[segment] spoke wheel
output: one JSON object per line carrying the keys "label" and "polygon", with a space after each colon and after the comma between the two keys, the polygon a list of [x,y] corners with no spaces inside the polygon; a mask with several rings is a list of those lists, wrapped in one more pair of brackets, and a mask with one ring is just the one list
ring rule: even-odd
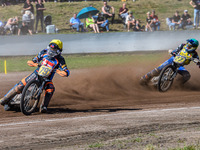
{"label": "spoke wheel", "polygon": [[158,85],[156,86],[158,86],[158,90],[161,92],[166,92],[171,86],[173,82],[174,78],[172,78],[172,77],[175,72],[172,66],[170,65],[168,66],[167,66],[161,71],[160,76],[158,81]]}
{"label": "spoke wheel", "polygon": [[39,82],[36,80],[32,80],[34,81],[31,81],[25,86],[23,90],[21,99],[20,103],[20,107],[21,111],[24,115],[30,115],[34,112],[37,107],[40,97],[40,95],[37,99],[37,95],[39,88]]}

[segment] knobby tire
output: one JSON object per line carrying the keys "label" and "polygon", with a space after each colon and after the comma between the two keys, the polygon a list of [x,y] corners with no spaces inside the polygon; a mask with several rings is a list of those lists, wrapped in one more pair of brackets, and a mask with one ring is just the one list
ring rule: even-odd
{"label": "knobby tire", "polygon": [[[28,111],[26,108],[27,103],[31,103],[30,100],[31,102],[30,98],[29,100],[25,100],[29,98],[27,98],[26,94],[29,88],[31,88],[31,86],[35,85],[35,89],[36,88],[38,89],[40,85],[39,81],[35,80],[33,80],[31,81],[28,83],[27,83],[22,92],[22,98],[21,96],[20,106],[21,112],[25,115],[31,115],[34,111],[35,113],[35,109],[36,109],[39,102],[40,97],[39,95],[38,99],[34,100],[31,101],[33,101],[33,105],[31,107],[30,105],[30,109]],[[30,93],[29,97],[31,95]]]}
{"label": "knobby tire", "polygon": [[169,65],[164,68],[162,70],[159,76],[157,88],[159,90],[157,91],[164,92],[168,91],[173,83],[174,78],[171,78],[172,74],[174,74],[174,71],[175,73],[173,66],[171,65]]}

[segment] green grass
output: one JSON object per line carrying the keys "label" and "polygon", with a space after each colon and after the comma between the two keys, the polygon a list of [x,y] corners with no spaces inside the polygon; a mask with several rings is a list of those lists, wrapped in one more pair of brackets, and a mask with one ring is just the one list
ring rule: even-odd
{"label": "green grass", "polygon": [[[122,54],[124,53],[103,54],[98,54],[78,55],[64,55],[65,61],[66,59],[66,65],[67,63],[69,69],[75,69],[88,68],[104,66],[115,65],[127,63],[132,62],[144,62],[148,60],[149,61],[157,61],[163,54],[163,52],[159,52],[155,53],[154,52],[152,53],[142,54],[132,53],[128,53]],[[32,59],[34,57],[32,56],[19,56],[17,57],[0,57],[0,71],[1,73],[4,72],[4,61],[6,60],[7,71],[10,72],[14,72],[31,71],[35,69],[27,65],[27,61]]]}
{"label": "green grass", "polygon": [[193,145],[188,145],[190,146],[186,146],[182,148],[178,148],[168,149],[171,150],[200,150],[200,146],[198,144],[197,146]]}
{"label": "green grass", "polygon": [[100,148],[104,146],[102,143],[95,143],[88,146],[90,148]]}
{"label": "green grass", "polygon": [[[177,9],[179,11],[181,16],[183,12],[186,8],[193,19],[193,8],[190,6],[189,1],[183,0],[136,0],[136,2],[132,2],[132,0],[129,0],[125,3],[127,3],[127,8],[135,13],[133,14],[136,19],[141,19],[142,23],[142,24],[146,24],[146,13],[154,9],[159,18],[161,22],[161,30],[168,30],[168,27],[166,26],[165,19],[168,17],[172,17]],[[58,2],[56,3],[52,2],[48,2],[43,5],[48,9],[44,11],[44,15],[51,15],[52,17],[52,23],[56,25],[56,26],[60,31],[60,33],[75,33],[70,29],[68,24],[70,19],[73,15],[74,13],[78,13],[82,8],[87,7],[91,4],[96,8],[101,11],[101,7],[103,6],[103,2],[101,1],[90,1],[86,2],[82,1],[84,2],[75,2],[71,3],[65,2],[62,3]],[[0,7],[0,17],[2,21],[6,21],[11,17],[16,16],[16,15],[21,17],[22,16],[21,11],[23,7],[23,3],[18,5],[13,5],[5,7],[4,8]],[[116,19],[118,19],[118,15],[119,9],[122,6],[123,2],[119,1],[112,1],[107,3],[115,8]],[[123,25],[121,24],[115,24],[110,26],[111,31],[114,32],[119,32],[124,31],[123,29]],[[81,21],[84,22],[83,18]],[[40,28],[40,23],[39,25],[39,30]],[[34,6],[35,8],[35,4],[33,4]]]}

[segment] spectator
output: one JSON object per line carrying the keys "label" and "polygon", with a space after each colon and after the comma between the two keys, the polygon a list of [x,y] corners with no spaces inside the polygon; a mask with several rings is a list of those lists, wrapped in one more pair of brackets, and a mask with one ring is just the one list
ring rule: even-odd
{"label": "spectator", "polygon": [[18,30],[18,35],[27,35],[28,32],[31,36],[32,34],[32,32],[26,23],[26,21],[25,23],[23,20],[22,25]]}
{"label": "spectator", "polygon": [[147,24],[146,25],[146,29],[144,30],[149,31],[153,32],[152,31],[152,28],[151,28],[153,20],[154,19],[150,16],[150,12],[147,12],[147,16],[146,20]]}
{"label": "spectator", "polygon": [[176,28],[177,25],[179,27],[176,29],[179,29],[181,28],[181,19],[178,11],[176,11],[172,19],[172,21],[171,26],[174,31]]}
{"label": "spectator", "polygon": [[153,19],[152,26],[153,31],[158,30],[159,32],[160,28],[160,20],[159,22],[158,17],[159,16],[155,15],[155,10],[153,10],[151,15],[150,15],[152,18]]}
{"label": "spectator", "polygon": [[77,18],[77,14],[75,12],[74,16],[70,19],[70,25],[71,27],[76,29],[78,33],[80,31],[80,27],[82,32],[84,31],[84,25],[85,24],[81,23],[80,19]]}
{"label": "spectator", "polygon": [[23,15],[22,18],[22,22],[23,22],[28,26],[28,30],[31,30],[31,32],[33,32],[32,29],[31,22],[31,13],[32,15],[31,11],[27,10],[26,10]]}
{"label": "spectator", "polygon": [[169,27],[169,30],[173,30],[171,29],[172,17],[169,18],[166,18],[166,23]]}
{"label": "spectator", "polygon": [[200,0],[191,0],[190,3],[190,4],[194,9],[194,24],[193,28],[198,28],[199,26],[199,21],[200,17],[199,19],[200,15]]}
{"label": "spectator", "polygon": [[189,15],[187,10],[184,10],[184,12],[181,18],[181,25],[182,29],[186,28],[184,27],[188,25],[192,25],[193,24],[191,20],[191,16]]}
{"label": "spectator", "polygon": [[88,18],[86,18],[86,28],[89,27],[93,29],[95,33],[99,33],[99,28],[97,24],[96,22],[95,24],[95,21],[91,14],[90,13]]}
{"label": "spectator", "polygon": [[13,35],[14,29],[18,24],[18,17],[16,16],[12,18],[9,18],[5,26],[4,27],[4,34],[6,34],[9,29],[11,35],[12,33]]}
{"label": "spectator", "polygon": [[38,4],[36,4],[36,26],[35,29],[37,34],[38,32],[38,30],[37,30],[39,19],[41,23],[41,29],[43,33],[44,31],[43,26],[44,22],[44,18],[43,11],[47,9],[43,7],[45,6],[44,5],[41,0],[38,0]]}
{"label": "spectator", "polygon": [[0,35],[3,35],[4,33],[4,24],[1,20],[0,22]]}
{"label": "spectator", "polygon": [[26,10],[24,11],[29,10],[34,14],[34,8],[30,1],[31,0],[26,0],[26,2],[24,4],[23,10]]}
{"label": "spectator", "polygon": [[103,28],[106,28],[106,31],[109,32],[109,21],[104,18],[101,13],[98,13],[97,22],[98,25]]}
{"label": "spectator", "polygon": [[[102,12],[105,18],[107,19],[111,17],[112,17],[111,24],[113,24],[114,23],[115,11],[113,6],[106,5],[108,4],[106,3],[108,2],[104,1],[104,6],[102,8]],[[110,13],[110,9],[112,9],[112,13]]]}
{"label": "spectator", "polygon": [[128,15],[128,8],[126,8],[126,4],[124,2],[123,5],[119,10],[119,16],[122,18],[123,22],[124,24],[126,19],[126,18]]}
{"label": "spectator", "polygon": [[128,31],[129,32],[131,27],[135,25],[135,20],[133,14],[132,10],[131,12],[130,10],[129,13],[127,14],[130,14],[126,17],[126,21],[125,24],[127,25]]}
{"label": "spectator", "polygon": [[4,7],[6,6],[6,0],[1,0],[1,4],[3,8]]}
{"label": "spectator", "polygon": [[140,24],[140,20],[136,20],[135,23],[135,27],[134,25],[133,31],[144,31],[145,27],[144,24],[142,27]]}
{"label": "spectator", "polygon": [[24,4],[23,10],[27,11],[26,10],[32,11],[30,12],[32,13],[30,25],[31,27],[31,29],[34,33],[34,8],[30,1],[31,0],[26,0],[26,2]]}

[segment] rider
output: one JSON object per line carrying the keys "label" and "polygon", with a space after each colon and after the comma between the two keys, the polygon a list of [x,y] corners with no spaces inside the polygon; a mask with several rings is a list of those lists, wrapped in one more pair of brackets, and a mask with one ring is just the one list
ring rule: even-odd
{"label": "rider", "polygon": [[[38,66],[38,64],[41,60],[41,65],[43,65],[54,68],[54,69],[58,69],[56,72],[60,75],[64,77],[68,77],[70,73],[66,65],[65,60],[61,55],[61,54],[63,47],[63,42],[58,39],[53,39],[49,44],[47,48],[48,49],[44,49],[38,53],[38,55],[33,58],[32,61],[28,61],[27,63],[28,65],[33,67]],[[26,84],[30,81],[37,78],[37,74],[39,70],[39,67],[37,67],[37,69],[26,77],[24,78],[17,84],[0,100],[0,104],[3,105],[5,110],[8,110],[9,108],[8,102],[17,94],[21,93]],[[55,90],[55,88],[52,82],[47,82],[45,86],[45,95],[44,100],[40,107],[40,112],[44,113],[47,112],[47,107],[53,94]],[[54,72],[47,78],[51,80],[50,81],[53,79],[55,72]]]}
{"label": "rider", "polygon": [[[154,76],[158,76],[163,68],[168,65],[172,63],[174,59],[174,58],[178,53],[182,52],[184,53],[185,51],[194,58],[197,58],[199,61],[199,57],[196,51],[199,45],[199,43],[196,39],[193,38],[189,39],[188,39],[186,44],[181,44],[177,49],[173,50],[169,50],[169,53],[173,56],[167,60],[159,66],[151,71],[149,72],[140,79],[140,83],[143,85],[147,84]],[[183,84],[189,80],[191,76],[189,72],[182,66],[178,68],[178,73],[182,76],[181,83]],[[199,66],[199,63],[198,64]]]}

